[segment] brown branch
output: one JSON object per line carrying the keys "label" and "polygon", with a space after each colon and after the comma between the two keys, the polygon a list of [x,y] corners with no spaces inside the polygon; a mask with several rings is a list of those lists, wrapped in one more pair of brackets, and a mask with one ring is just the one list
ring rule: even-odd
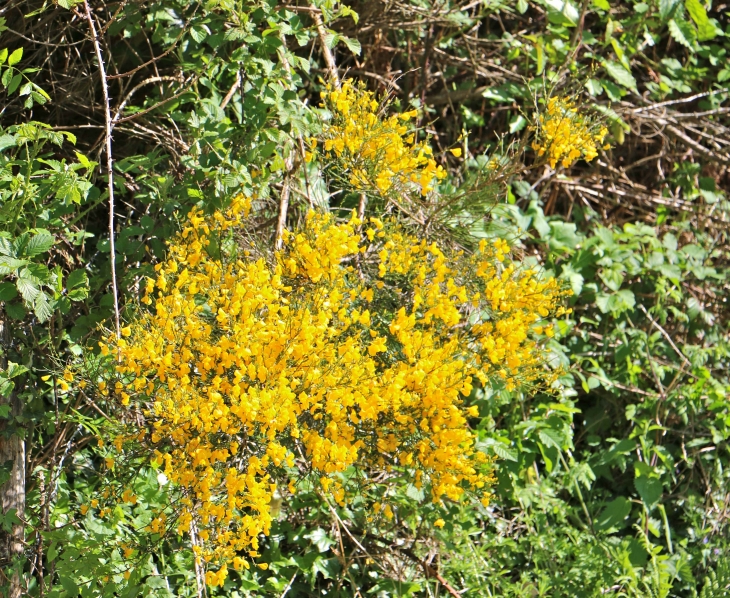
{"label": "brown branch", "polygon": [[340,81],[334,57],[330,49],[327,45],[325,39],[327,34],[322,21],[320,10],[312,10],[311,14],[315,24],[325,60],[330,77],[335,87],[340,88]]}

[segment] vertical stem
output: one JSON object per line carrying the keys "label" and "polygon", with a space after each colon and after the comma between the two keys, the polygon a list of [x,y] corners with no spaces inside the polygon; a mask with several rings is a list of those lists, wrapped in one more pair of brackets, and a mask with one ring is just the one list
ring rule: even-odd
{"label": "vertical stem", "polygon": [[286,225],[287,214],[288,210],[290,191],[290,185],[291,183],[288,172],[292,166],[292,161],[288,158],[284,161],[287,168],[287,174],[283,184],[280,199],[279,213],[276,230],[275,249],[278,250],[282,249],[283,245],[283,236]]}
{"label": "vertical stem", "polygon": [[336,65],[335,60],[330,48],[326,45],[326,33],[321,16],[320,10],[312,4],[310,4],[312,11],[311,13],[315,24],[322,48],[323,53],[330,77],[335,87],[340,88],[340,82]]}
{"label": "vertical stem", "polygon": [[[22,403],[16,392],[11,392],[9,399],[10,415],[6,421],[0,420],[0,466],[9,461],[12,462],[9,480],[0,487],[0,506],[4,515],[13,510],[21,522],[14,525],[7,532],[0,528],[0,560],[9,562],[13,566],[15,558],[23,556],[24,527],[22,521],[25,511],[25,444],[23,438],[13,429],[15,419],[21,415]],[[0,319],[0,340],[2,347],[0,358],[0,366],[4,371],[8,366],[8,353],[11,341],[11,334],[8,319]],[[8,580],[8,598],[20,598],[22,594],[20,574],[17,569],[13,568],[10,580],[1,579],[3,586]],[[4,428],[11,428],[8,436]],[[5,402],[0,397],[0,404]]]}
{"label": "vertical stem", "polygon": [[365,211],[367,203],[367,195],[363,192],[360,196],[358,208],[357,212],[357,216],[360,221],[364,221]]}
{"label": "vertical stem", "polygon": [[194,566],[196,579],[198,598],[204,598],[206,588],[205,583],[205,577],[200,559],[195,549],[198,545],[195,522],[194,519],[191,519],[189,532],[190,531],[191,542],[193,549]]}
{"label": "vertical stem", "polygon": [[113,168],[112,145],[112,135],[113,123],[111,115],[107,79],[102,53],[93,18],[87,0],[84,0],[84,6],[98,62],[103,95],[105,116],[105,143],[107,162],[109,207],[110,258],[116,334],[117,338],[121,338],[120,319],[115,258],[115,235],[114,226],[115,222],[114,203]]}

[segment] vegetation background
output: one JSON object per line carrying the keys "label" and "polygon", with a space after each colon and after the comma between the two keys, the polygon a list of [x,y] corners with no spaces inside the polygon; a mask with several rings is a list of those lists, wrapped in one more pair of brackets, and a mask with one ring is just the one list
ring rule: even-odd
{"label": "vegetation background", "polygon": [[[10,596],[326,596],[683,596],[730,596],[730,398],[728,199],[730,4],[699,0],[517,0],[391,0],[298,2],[173,0],[104,2],[8,0],[0,7],[0,290],[3,364],[0,373],[1,590]],[[278,518],[262,546],[261,564],[207,591],[197,582],[192,550],[182,539],[145,533],[153,512],[170,502],[172,491],[152,468],[134,481],[138,502],[102,515],[94,506],[111,474],[103,467],[109,448],[97,440],[109,435],[118,405],[95,390],[68,387],[63,367],[88,355],[103,323],[114,328],[115,308],[138,296],[138,284],[165,255],[166,245],[193,204],[215,209],[263,178],[269,190],[257,215],[257,239],[273,248],[284,188],[289,193],[288,226],[293,229],[313,202],[323,209],[358,208],[358,198],[311,189],[302,145],[321,126],[320,93],[333,70],[392,96],[397,108],[420,110],[420,125],[450,177],[442,183],[443,205],[433,212],[404,210],[415,229],[430,222],[445,241],[505,237],[523,260],[540,264],[571,288],[573,313],[558,320],[548,351],[564,365],[563,392],[543,396],[496,387],[472,391],[480,449],[498,459],[493,503],[431,503],[413,486],[388,493],[395,517],[368,519],[373,496],[334,508],[313,488],[273,506]],[[548,96],[563,95],[607,124],[611,148],[567,168],[538,165],[526,141]],[[501,178],[485,181],[481,174],[493,156],[513,156]],[[110,234],[110,191],[116,211]],[[120,462],[113,475],[131,475]],[[112,170],[106,146],[111,128]]]}

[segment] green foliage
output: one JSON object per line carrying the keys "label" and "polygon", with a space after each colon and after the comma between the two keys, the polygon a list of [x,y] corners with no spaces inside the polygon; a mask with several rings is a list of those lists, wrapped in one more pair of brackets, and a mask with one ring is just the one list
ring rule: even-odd
{"label": "green foliage", "polygon": [[[261,562],[269,565],[235,574],[211,596],[444,596],[444,581],[465,596],[693,596],[715,598],[730,593],[728,518],[730,399],[728,318],[727,83],[729,77],[726,15],[702,0],[411,2],[318,3],[326,29],[324,41],[344,70],[377,86],[389,81],[397,101],[423,109],[442,164],[451,170],[445,206],[417,206],[402,216],[416,229],[468,247],[479,237],[502,236],[574,291],[571,316],[555,323],[555,336],[545,338],[553,367],[564,367],[559,386],[540,396],[477,387],[467,401],[480,411],[472,421],[483,451],[498,459],[493,504],[430,504],[415,487],[376,494],[365,485],[360,500],[341,508],[308,487],[283,502],[270,537],[262,539]],[[112,313],[106,181],[100,168],[103,112],[95,55],[84,20],[70,18],[76,2],[43,3],[15,0],[0,22],[0,80],[3,124],[0,130],[0,312],[13,340],[4,342],[0,388],[3,434],[21,434],[28,449],[25,582],[30,596],[198,596],[193,553],[174,533],[163,537],[147,529],[153,518],[180,498],[148,461],[112,464],[96,439],[114,437],[117,403],[97,387],[64,391],[63,367],[83,361],[98,382],[94,349],[99,327]],[[316,108],[326,65],[309,5],[159,0],[107,7],[90,3],[99,22],[112,99],[117,271],[124,299],[133,298],[192,204],[216,210],[240,192],[254,197],[257,226],[252,251],[264,253],[273,245],[281,188],[292,183],[288,223],[298,222],[311,204],[347,211],[358,207],[358,197],[326,196],[316,165],[302,166],[304,141],[328,116]],[[555,173],[511,163],[505,157],[529,135],[535,98],[565,92],[606,120],[614,146],[595,161]],[[106,491],[115,497],[130,479],[137,499],[102,514],[91,502]],[[371,515],[375,502],[392,505],[394,519]],[[18,522],[11,511],[0,519],[3,530]],[[464,162],[442,150],[463,147]],[[12,413],[10,396],[20,398],[22,413]]]}

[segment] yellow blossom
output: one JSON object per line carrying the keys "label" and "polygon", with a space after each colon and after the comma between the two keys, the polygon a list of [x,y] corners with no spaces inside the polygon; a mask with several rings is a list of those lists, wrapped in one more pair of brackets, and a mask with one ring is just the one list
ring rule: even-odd
{"label": "yellow blossom", "polygon": [[[423,196],[430,192],[438,180],[445,178],[447,172],[433,160],[431,148],[425,142],[416,142],[412,130],[405,124],[419,113],[415,110],[387,116],[388,101],[381,103],[375,100],[375,95],[349,80],[343,83],[341,88],[324,94],[324,105],[332,114],[332,120],[326,123],[322,134],[324,155],[333,163],[336,172],[341,173],[355,190],[377,192],[384,196],[394,191],[402,192],[410,187],[416,187]],[[317,143],[310,143],[313,152]]]}
{"label": "yellow blossom", "polygon": [[591,162],[598,154],[597,146],[601,145],[607,133],[606,127],[602,127],[597,131],[591,129],[589,120],[578,112],[573,103],[566,99],[553,97],[549,99],[545,112],[538,117],[537,137],[532,146],[539,156],[547,156],[548,163],[554,169],[559,161],[566,168],[570,166],[577,160],[581,158]]}
{"label": "yellow blossom", "polygon": [[[471,256],[412,236],[395,223],[369,219],[374,235],[362,231],[359,218],[338,224],[332,216],[309,212],[302,228],[284,236],[284,248],[269,262],[244,256],[220,261],[203,250],[212,235],[246,225],[247,201],[241,198],[229,209],[206,219],[197,208],[189,214],[187,227],[170,243],[170,255],[145,293],[151,307],[130,324],[130,335],[119,342],[110,337],[123,404],[147,413],[142,429],[118,437],[115,448],[122,453],[132,441],[145,444],[164,474],[186,497],[175,520],[178,532],[187,534],[193,521],[198,525],[198,555],[219,570],[206,572],[206,583],[217,587],[225,581],[228,566],[242,568],[241,554],[258,555],[260,535],[270,533],[275,482],[293,493],[294,455],[301,455],[322,489],[343,505],[347,495],[338,476],[353,466],[387,469],[406,465],[416,487],[428,488],[433,501],[460,499],[468,489],[488,487],[491,481],[489,460],[475,448],[476,437],[466,420],[476,415],[462,404],[474,384],[534,382],[549,376],[543,367],[541,347],[533,334],[534,326],[553,311],[561,294],[556,282],[531,269],[520,269],[508,260],[509,247],[503,241],[482,244]],[[358,272],[347,262],[373,243],[372,259]],[[148,527],[157,534],[166,530],[162,513]],[[132,505],[136,499],[128,488],[121,498]],[[373,307],[399,301],[391,312]],[[393,508],[385,506],[384,517],[394,517]]]}

